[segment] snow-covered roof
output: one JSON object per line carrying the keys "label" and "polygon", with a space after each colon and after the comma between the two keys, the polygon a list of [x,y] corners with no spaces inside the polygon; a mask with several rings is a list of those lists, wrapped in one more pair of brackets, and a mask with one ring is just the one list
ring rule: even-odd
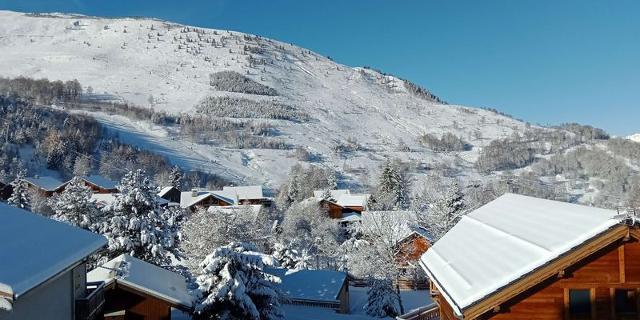
{"label": "snow-covered roof", "polygon": [[340,222],[357,222],[361,221],[361,214],[357,212],[349,212],[347,213],[343,213],[342,217],[340,220]]}
{"label": "snow-covered roof", "polygon": [[12,294],[17,298],[33,288],[41,284],[57,274],[84,259],[108,243],[103,236],[63,223],[4,204],[0,204],[0,260],[2,264],[0,268],[0,290]]}
{"label": "snow-covered roof", "polygon": [[138,259],[127,254],[123,254],[113,259],[91,271],[87,275],[87,281],[103,281],[108,284],[115,281],[120,285],[124,285],[148,294],[165,301],[173,305],[189,308],[192,304],[192,298],[187,289],[186,280],[180,275],[157,266]]}
{"label": "snow-covered roof", "polygon": [[89,176],[85,176],[79,177],[82,179],[87,182],[102,188],[107,189],[114,189],[117,187],[117,183],[99,175],[91,175]]}
{"label": "snow-covered roof", "polygon": [[[338,189],[336,190],[329,190],[330,195],[333,199],[337,199],[341,196],[350,194],[350,190],[346,189]],[[314,197],[319,200],[323,199],[323,197],[326,191],[324,190],[317,190],[312,193],[314,193]]]}
{"label": "snow-covered roof", "polygon": [[66,183],[52,177],[46,176],[40,177],[28,177],[24,179],[24,180],[33,185],[46,191],[50,191],[52,192],[57,190],[61,187],[65,185]]}
{"label": "snow-covered roof", "polygon": [[188,208],[199,203],[200,202],[210,197],[214,197],[222,200],[228,203],[232,204],[236,203],[235,199],[226,197],[219,194],[213,191],[196,191],[194,196],[193,191],[184,191],[186,192],[181,192],[180,205],[183,208]]}
{"label": "snow-covered roof", "polygon": [[234,187],[230,186],[225,186],[220,194],[232,199],[249,200],[255,200],[264,198],[262,186],[238,186]]}
{"label": "snow-covered roof", "polygon": [[236,205],[234,206],[212,206],[207,209],[207,213],[215,213],[220,212],[227,213],[250,212],[255,215],[260,213],[262,209],[262,205]]}
{"label": "snow-covered roof", "polygon": [[288,299],[295,299],[333,302],[339,300],[339,293],[347,277],[346,273],[332,270],[289,270],[281,268],[265,268],[267,273],[277,276],[281,279],[280,288]]}
{"label": "snow-covered roof", "polygon": [[162,188],[160,192],[159,191],[157,195],[160,197],[162,197],[164,196],[169,192],[174,189],[178,190],[174,187],[172,186],[168,186],[163,188]]}
{"label": "snow-covered roof", "polygon": [[346,194],[339,197],[336,202],[339,205],[345,207],[365,207],[370,195],[366,194],[357,194],[359,195],[351,194]]}
{"label": "snow-covered roof", "polygon": [[421,257],[421,265],[458,315],[466,308],[539,267],[544,265],[588,240],[604,232],[620,222],[613,217],[618,213],[614,211],[512,194],[506,194],[465,216]]}
{"label": "snow-covered roof", "polygon": [[[109,205],[113,204],[116,198],[116,196],[120,194],[121,193],[95,193],[91,195],[90,201],[97,203],[95,204],[105,205]],[[169,201],[160,197],[161,196],[156,196],[156,202],[160,205],[165,205],[169,203]]]}

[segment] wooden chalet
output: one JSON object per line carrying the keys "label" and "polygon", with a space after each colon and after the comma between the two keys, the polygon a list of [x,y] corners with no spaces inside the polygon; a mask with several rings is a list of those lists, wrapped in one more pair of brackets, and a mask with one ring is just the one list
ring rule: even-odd
{"label": "wooden chalet", "polygon": [[217,194],[226,198],[234,199],[238,205],[261,205],[265,207],[271,206],[273,201],[271,197],[265,197],[262,186],[258,185],[259,186],[224,186],[222,191],[213,191]]}
{"label": "wooden chalet", "polygon": [[101,281],[105,283],[105,302],[103,318],[107,320],[135,319],[156,320],[162,320],[171,319],[171,308],[187,311],[191,310],[192,302],[186,286],[186,280],[180,275],[130,256],[123,254],[87,273],[88,281]]}
{"label": "wooden chalet", "polygon": [[207,208],[213,206],[229,206],[236,205],[236,202],[232,199],[225,197],[211,191],[205,191],[193,190],[188,192],[181,192],[180,202],[180,206],[185,209],[188,209],[195,212],[199,208]]}
{"label": "wooden chalet", "polygon": [[117,187],[117,183],[98,175],[93,175],[89,176],[83,176],[79,177],[84,183],[86,187],[90,188],[94,193],[106,194],[109,193],[117,193],[118,191]]}
{"label": "wooden chalet", "polygon": [[33,177],[24,178],[29,190],[35,193],[38,193],[46,197],[50,197],[54,195],[63,191],[67,184],[67,182],[63,182],[52,177],[44,176],[37,176]]}
{"label": "wooden chalet", "polygon": [[438,307],[427,311],[415,319],[633,319],[640,319],[640,231],[635,214],[619,214],[613,211],[511,194],[507,194],[466,216],[421,257],[421,265],[429,277],[433,297]]}
{"label": "wooden chalet", "polygon": [[173,186],[167,186],[169,187],[164,187],[158,194],[159,197],[164,199],[170,202],[179,203],[180,203],[181,194],[180,190]]}
{"label": "wooden chalet", "polygon": [[359,214],[366,210],[366,206],[370,195],[366,194],[351,194],[350,190],[342,189],[338,190],[323,191],[321,190],[314,191],[314,196],[319,202],[322,208],[327,211],[330,218],[335,219],[343,219],[353,215],[354,213]]}

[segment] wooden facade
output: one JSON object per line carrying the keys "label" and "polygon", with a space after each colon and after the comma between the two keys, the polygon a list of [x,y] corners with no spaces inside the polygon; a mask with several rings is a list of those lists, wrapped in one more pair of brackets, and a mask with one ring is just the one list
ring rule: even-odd
{"label": "wooden facade", "polygon": [[[582,319],[622,319],[640,319],[640,230],[624,225],[619,225],[524,276],[463,310],[464,319]],[[440,307],[439,311],[441,319],[457,319],[452,308],[432,284],[433,299]]]}
{"label": "wooden facade", "polygon": [[88,188],[92,190],[92,192],[102,194],[118,193],[118,189],[116,188],[112,188],[100,186],[83,179],[84,185]]}
{"label": "wooden facade", "polygon": [[336,203],[324,199],[320,201],[321,207],[326,210],[330,218],[335,219],[342,219],[344,214],[356,212],[356,213],[360,213],[364,210],[364,206],[342,206]]}
{"label": "wooden facade", "polygon": [[168,191],[167,189],[162,195],[161,193],[161,198],[162,198],[168,201],[178,203],[180,202],[181,195],[181,191],[174,187],[170,187]]}
{"label": "wooden facade", "polygon": [[172,304],[134,288],[118,283],[112,283],[105,293],[104,319],[107,320],[167,320],[171,319],[171,307],[181,308]]}

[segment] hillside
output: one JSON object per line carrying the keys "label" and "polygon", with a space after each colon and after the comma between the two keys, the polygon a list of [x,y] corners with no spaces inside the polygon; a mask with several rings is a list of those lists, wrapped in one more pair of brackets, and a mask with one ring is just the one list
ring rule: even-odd
{"label": "hillside", "polygon": [[[158,20],[131,18],[113,19],[61,14],[33,15],[0,10],[0,66],[3,77],[47,78],[51,80],[78,80],[84,87],[84,100],[125,103],[175,116],[207,120],[187,126],[94,111],[88,112],[122,141],[159,153],[185,169],[196,169],[221,175],[237,183],[265,183],[276,188],[283,182],[291,166],[299,162],[310,163],[338,171],[343,186],[363,188],[374,183],[376,169],[387,159],[398,159],[408,164],[415,179],[421,179],[428,170],[436,168],[469,183],[500,178],[506,172],[531,179],[554,190],[560,184],[571,200],[591,203],[608,179],[602,177],[593,179],[579,167],[550,169],[542,164],[566,161],[559,158],[579,152],[586,153],[604,152],[611,159],[623,161],[626,169],[635,174],[638,168],[637,160],[610,150],[609,144],[590,134],[587,139],[577,127],[540,128],[490,110],[446,104],[427,90],[399,78],[370,69],[342,65],[304,48],[239,32],[197,28]],[[528,154],[523,160],[505,159],[507,165],[478,171],[478,158],[484,163],[495,158],[480,153],[496,140],[517,137],[518,144],[528,146],[516,151],[507,143],[492,146],[504,158],[522,151]],[[459,147],[452,151],[435,146],[444,134]]]}

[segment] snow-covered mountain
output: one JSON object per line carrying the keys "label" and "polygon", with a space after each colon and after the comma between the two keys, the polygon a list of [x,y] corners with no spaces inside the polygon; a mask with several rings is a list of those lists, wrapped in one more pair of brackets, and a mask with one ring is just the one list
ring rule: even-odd
{"label": "snow-covered mountain", "polygon": [[[296,162],[295,149],[300,147],[317,156],[315,162],[341,172],[346,180],[368,182],[370,169],[378,166],[387,158],[399,158],[427,166],[455,162],[462,166],[472,166],[480,148],[492,140],[524,131],[526,123],[488,110],[445,104],[434,96],[399,78],[368,69],[345,66],[308,50],[285,43],[236,32],[189,27],[159,20],[130,18],[113,19],[61,14],[33,15],[0,10],[0,76],[11,77],[22,76],[55,80],[78,79],[94,98],[111,99],[174,113],[194,113],[198,104],[205,98],[225,96],[260,101],[266,100],[288,106],[308,117],[303,121],[261,119],[277,129],[277,138],[292,146],[290,150],[272,149],[236,149],[215,145],[201,145],[170,138],[173,134],[170,128],[117,116],[95,113],[98,119],[127,142],[145,147],[165,155],[179,165],[214,172],[241,182],[266,182],[277,186]],[[234,71],[278,92],[275,96],[220,91],[210,85],[210,74],[223,71]],[[450,155],[428,151],[417,140],[427,132],[438,136],[446,132],[455,134],[470,144],[471,150]],[[345,145],[355,146],[348,156],[335,151]]]}
{"label": "snow-covered mountain", "polygon": [[640,143],[640,134],[633,134],[635,135],[631,135],[627,137],[630,140]]}

